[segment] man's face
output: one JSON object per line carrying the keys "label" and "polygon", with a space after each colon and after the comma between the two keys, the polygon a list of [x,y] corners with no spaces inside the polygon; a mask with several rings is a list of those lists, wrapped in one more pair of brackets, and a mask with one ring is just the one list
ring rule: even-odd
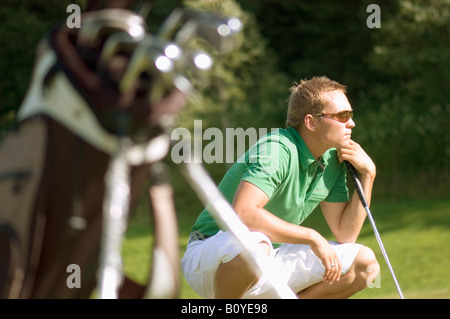
{"label": "man's face", "polygon": [[351,137],[352,129],[355,125],[354,121],[350,117],[347,121],[338,118],[334,114],[346,111],[352,111],[352,108],[345,94],[340,91],[331,91],[323,94],[324,104],[324,108],[322,112],[322,116],[318,117],[316,122],[318,138],[323,143],[329,148],[339,148],[347,146]]}

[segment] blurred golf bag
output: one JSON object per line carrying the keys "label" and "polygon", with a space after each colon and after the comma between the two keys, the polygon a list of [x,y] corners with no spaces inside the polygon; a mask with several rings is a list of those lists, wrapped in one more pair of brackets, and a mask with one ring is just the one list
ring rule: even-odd
{"label": "blurred golf bag", "polygon": [[[19,110],[15,126],[3,141],[0,150],[0,298],[89,298],[97,286],[99,298],[177,298],[179,287],[178,233],[171,187],[162,161],[168,153],[173,119],[183,108],[191,86],[185,71],[197,71],[203,67],[194,64],[196,52],[188,46],[194,37],[202,37],[220,50],[233,29],[226,36],[217,33],[217,26],[222,25],[226,19],[200,13],[177,9],[166,19],[157,35],[148,35],[144,18],[123,5],[83,12],[81,29],[69,29],[64,23],[54,29],[41,42],[37,50],[33,77],[27,94]],[[144,190],[149,194],[154,233],[153,257],[148,284],[142,285],[124,277],[121,259],[121,246],[126,230],[130,210]],[[150,178],[150,189],[146,189]]]}

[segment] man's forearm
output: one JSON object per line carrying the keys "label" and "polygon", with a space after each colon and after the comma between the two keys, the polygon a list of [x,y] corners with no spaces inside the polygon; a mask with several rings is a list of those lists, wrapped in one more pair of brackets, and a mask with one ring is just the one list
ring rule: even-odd
{"label": "man's forearm", "polygon": [[[351,199],[344,210],[342,214],[340,225],[340,233],[339,238],[336,239],[340,242],[347,242],[354,243],[359,235],[360,232],[367,214],[362,204],[356,191],[355,191]],[[370,205],[372,192],[373,184],[375,177],[369,174],[361,174],[360,179],[368,205]]]}

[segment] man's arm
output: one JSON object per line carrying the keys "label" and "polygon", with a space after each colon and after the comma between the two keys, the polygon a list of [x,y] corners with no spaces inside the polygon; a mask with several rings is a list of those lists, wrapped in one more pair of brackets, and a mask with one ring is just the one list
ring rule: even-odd
{"label": "man's arm", "polygon": [[[353,195],[349,202],[338,203],[322,202],[321,207],[324,216],[333,234],[338,242],[343,243],[355,243],[358,236],[363,225],[366,215],[365,209],[362,205],[356,192]],[[355,167],[360,174],[360,178],[367,202],[370,205],[373,184],[376,174],[376,169],[374,164],[370,158],[357,143],[350,141],[349,148],[343,148],[338,151],[338,157],[340,161],[347,160]]]}
{"label": "man's arm", "polygon": [[340,279],[341,266],[338,258],[335,252],[329,244],[327,240],[316,231],[310,228],[292,224],[281,219],[263,208],[270,198],[260,189],[251,183],[243,180],[239,185],[233,201],[233,207],[244,224],[252,231],[256,231],[261,232],[268,236],[273,242],[300,244],[305,244],[310,245],[312,250],[321,260],[325,268],[324,279],[325,282],[332,282]]}
{"label": "man's arm", "polygon": [[259,188],[251,183],[246,181],[241,181],[236,192],[233,202],[233,207],[240,218],[247,227],[252,231],[264,232],[273,242],[288,243],[307,244],[311,244],[312,230],[308,228],[295,225],[281,219],[263,208],[267,203],[269,199],[267,195]]}

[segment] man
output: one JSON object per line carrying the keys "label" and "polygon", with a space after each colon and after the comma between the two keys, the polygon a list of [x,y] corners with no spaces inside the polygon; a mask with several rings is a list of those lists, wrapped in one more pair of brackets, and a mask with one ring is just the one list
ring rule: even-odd
{"label": "man", "polygon": [[[359,145],[351,140],[353,110],[345,94],[346,87],[325,77],[315,77],[296,84],[291,88],[287,116],[287,128],[273,132],[260,139],[248,152],[231,167],[219,184],[219,188],[232,205],[241,220],[251,231],[252,239],[260,245],[273,261],[281,278],[285,279],[292,290],[301,298],[346,298],[365,288],[368,282],[375,277],[379,269],[374,253],[368,248],[355,243],[367,214],[355,192],[349,201],[344,160],[349,161],[358,171],[369,204],[376,171],[374,163]],[[197,293],[206,298],[266,298],[275,297],[271,288],[263,279],[259,280],[240,254],[240,250],[229,231],[221,231],[205,208],[195,223],[188,247],[182,261],[182,271],[189,284]],[[300,225],[318,204],[337,242],[329,242],[316,231]]]}

